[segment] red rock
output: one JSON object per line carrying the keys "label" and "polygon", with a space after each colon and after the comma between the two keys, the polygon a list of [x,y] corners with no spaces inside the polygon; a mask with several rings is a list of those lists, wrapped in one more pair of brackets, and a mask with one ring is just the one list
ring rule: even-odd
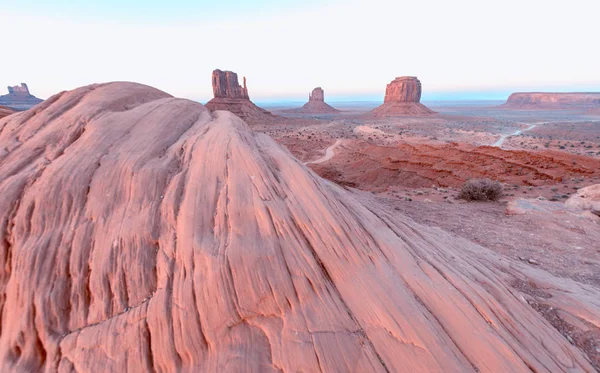
{"label": "red rock", "polygon": [[384,104],[374,109],[372,113],[377,116],[410,115],[425,115],[435,113],[420,103],[421,93],[422,93],[421,82],[415,77],[406,77],[398,77],[387,85],[384,101]]}
{"label": "red rock", "polygon": [[242,120],[228,112],[211,113],[199,103],[174,97],[149,87],[131,83],[112,83],[86,87],[54,96],[32,111],[0,120],[0,319],[0,365],[5,372],[426,372],[530,372],[595,371],[589,360],[527,302],[552,309],[561,317],[587,326],[600,325],[600,291],[501,256],[471,242],[416,223],[318,177],[267,136],[250,130]]}
{"label": "red rock", "polygon": [[9,115],[13,114],[15,112],[14,110],[7,107],[1,106],[0,107],[0,118],[2,118]]}
{"label": "red rock", "polygon": [[212,80],[214,98],[205,105],[210,111],[221,110],[230,111],[251,124],[262,124],[272,122],[279,118],[268,111],[257,106],[249,100],[248,90],[246,84],[246,78],[243,79],[243,87],[239,85],[236,73],[229,71],[222,71],[217,69],[213,71]]}
{"label": "red rock", "polygon": [[501,106],[506,108],[529,109],[571,109],[590,108],[590,110],[600,109],[600,92],[576,93],[554,93],[532,92],[526,92],[524,93],[514,93],[510,95],[506,103]]}
{"label": "red rock", "polygon": [[244,86],[239,86],[237,74],[230,71],[222,71],[217,69],[213,71],[212,76],[213,93],[215,98],[247,99],[249,99],[245,76],[243,79]]}
{"label": "red rock", "polygon": [[296,109],[285,110],[284,112],[292,113],[305,114],[333,114],[341,112],[324,102],[324,90],[320,87],[316,87],[309,95],[309,100],[303,107]]}

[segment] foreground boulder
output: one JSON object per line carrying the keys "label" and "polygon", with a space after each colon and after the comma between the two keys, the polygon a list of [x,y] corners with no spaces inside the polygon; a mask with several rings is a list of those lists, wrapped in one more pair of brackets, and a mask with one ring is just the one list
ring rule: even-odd
{"label": "foreground boulder", "polygon": [[435,113],[420,103],[422,90],[421,83],[416,77],[405,77],[398,77],[387,85],[384,101],[385,103],[371,111],[378,116],[411,115],[425,115]]}
{"label": "foreground boulder", "polygon": [[85,87],[54,96],[35,109],[0,120],[0,310],[0,367],[9,372],[416,372],[594,372],[594,353],[574,346],[537,312],[539,307],[551,309],[560,321],[575,328],[597,328],[600,323],[600,292],[595,288],[552,276],[536,268],[504,258],[477,245],[390,213],[316,176],[268,136],[250,131],[242,120],[228,112],[210,112],[199,103],[176,98],[152,88],[132,83],[112,83]]}
{"label": "foreground boulder", "polygon": [[8,94],[0,96],[0,106],[4,106],[17,111],[21,111],[29,109],[43,101],[30,93],[27,84],[21,82],[21,86],[8,86]]}
{"label": "foreground boulder", "polygon": [[221,110],[230,111],[251,124],[258,123],[271,122],[277,119],[275,115],[257,106],[250,101],[245,76],[243,79],[243,86],[239,85],[237,74],[230,71],[222,71],[217,69],[212,72],[212,82],[214,98],[205,104],[210,111]]}
{"label": "foreground boulder", "polygon": [[305,114],[335,114],[341,112],[324,102],[324,90],[320,87],[316,87],[309,95],[309,101],[304,105],[301,108],[288,110],[286,112],[292,113]]}

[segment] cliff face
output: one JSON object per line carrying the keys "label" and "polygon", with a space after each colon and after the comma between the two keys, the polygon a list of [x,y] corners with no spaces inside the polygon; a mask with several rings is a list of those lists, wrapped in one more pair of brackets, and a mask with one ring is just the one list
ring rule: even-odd
{"label": "cliff face", "polygon": [[324,102],[324,90],[320,87],[316,87],[309,95],[309,101],[304,105],[300,108],[287,110],[285,111],[289,113],[302,114],[335,114],[341,112],[337,109],[336,109]]}
{"label": "cliff face", "polygon": [[19,111],[27,110],[38,104],[44,101],[30,94],[28,87],[25,83],[21,83],[21,85],[19,86],[8,87],[8,94],[6,95],[0,96],[0,106],[4,106],[10,108],[14,110]]}
{"label": "cliff face", "polygon": [[525,92],[523,93],[515,93],[511,94],[503,106],[509,108],[534,109],[570,109],[587,108],[591,109],[600,108],[600,92],[578,93],[561,93]]}
{"label": "cliff face", "polygon": [[213,93],[215,98],[247,99],[249,99],[248,90],[246,84],[246,77],[243,78],[243,87],[239,85],[237,74],[230,71],[222,71],[217,69],[213,71],[212,76]]}
{"label": "cliff face", "polygon": [[384,102],[420,102],[421,94],[421,82],[415,77],[406,77],[398,77],[391,82],[386,87],[386,92]]}
{"label": "cliff face", "polygon": [[420,103],[422,90],[421,83],[416,77],[405,76],[396,78],[386,86],[386,92],[383,104],[370,112],[376,116],[393,116],[397,115],[406,116],[416,116],[433,114],[434,112]]}
{"label": "cliff face", "polygon": [[322,88],[320,87],[318,87],[314,89],[313,90],[309,95],[309,103],[310,101],[319,102],[324,102],[324,92]]}
{"label": "cliff face", "polygon": [[466,240],[418,224],[318,177],[270,138],[250,130],[242,120],[228,112],[211,113],[199,103],[176,98],[152,88],[132,83],[112,83],[85,87],[49,98],[35,111],[0,120],[0,341],[0,365],[5,372],[474,372],[594,372],[589,360],[532,307],[554,310],[558,318],[589,328],[600,325],[600,295],[597,289],[572,282],[499,255]]}

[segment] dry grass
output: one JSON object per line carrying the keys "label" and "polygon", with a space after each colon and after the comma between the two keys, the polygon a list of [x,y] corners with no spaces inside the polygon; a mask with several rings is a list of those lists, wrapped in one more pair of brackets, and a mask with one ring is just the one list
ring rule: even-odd
{"label": "dry grass", "polygon": [[473,179],[469,180],[464,184],[457,197],[457,198],[469,201],[497,201],[502,196],[503,188],[499,182],[486,178],[484,179]]}

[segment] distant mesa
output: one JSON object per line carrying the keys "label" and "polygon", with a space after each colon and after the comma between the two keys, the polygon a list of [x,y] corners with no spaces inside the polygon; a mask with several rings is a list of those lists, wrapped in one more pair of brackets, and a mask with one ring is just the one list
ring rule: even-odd
{"label": "distant mesa", "polygon": [[218,69],[213,71],[212,76],[212,82],[214,98],[205,105],[210,111],[223,110],[229,111],[233,113],[251,124],[270,122],[278,118],[277,116],[257,106],[250,101],[245,76],[243,79],[243,86],[239,85],[237,73],[230,71],[222,71]]}
{"label": "distant mesa", "polygon": [[335,114],[340,112],[340,110],[336,109],[324,102],[324,90],[320,87],[316,87],[309,95],[309,101],[304,105],[300,108],[287,110],[286,112],[290,113],[307,114]]}
{"label": "distant mesa", "polygon": [[11,109],[18,111],[22,111],[27,110],[38,104],[44,101],[30,94],[27,84],[21,82],[21,86],[9,86],[7,95],[0,96],[0,106],[4,106]]}
{"label": "distant mesa", "polygon": [[592,111],[596,110],[600,110],[600,92],[574,92],[570,93],[534,92],[518,92],[510,95],[505,104],[500,105],[505,108],[518,109],[578,109],[586,108]]}
{"label": "distant mesa", "polygon": [[372,114],[379,116],[412,115],[426,115],[436,113],[420,103],[422,90],[421,83],[416,77],[403,76],[405,77],[398,77],[387,85],[384,103],[380,106],[372,110]]}

